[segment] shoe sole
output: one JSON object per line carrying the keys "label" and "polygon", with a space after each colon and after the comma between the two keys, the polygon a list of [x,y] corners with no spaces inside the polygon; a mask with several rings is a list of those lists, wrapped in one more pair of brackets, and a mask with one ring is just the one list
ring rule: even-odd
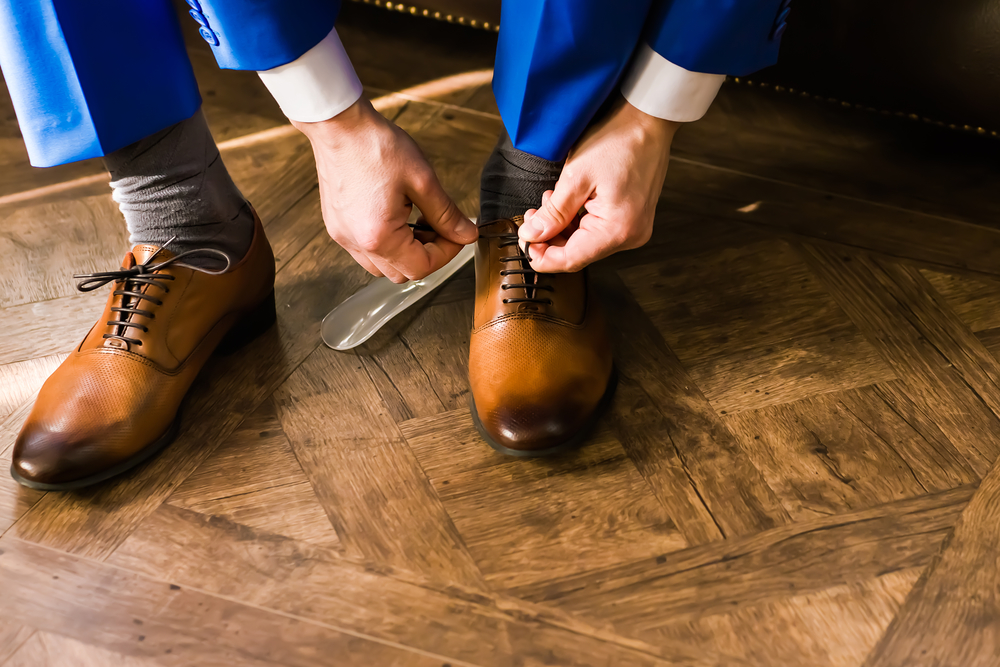
{"label": "shoe sole", "polygon": [[[42,483],[26,479],[19,475],[12,464],[10,472],[15,481],[28,488],[45,491],[66,491],[79,489],[105,481],[123,473],[141,464],[158,454],[176,439],[180,429],[180,416],[179,412],[161,436],[128,459],[96,474],[80,479],[59,483]],[[239,320],[222,339],[213,352],[217,356],[229,356],[251,342],[273,326],[276,320],[275,296],[273,291],[249,313]]]}
{"label": "shoe sole", "polygon": [[538,458],[551,456],[566,452],[580,447],[592,431],[597,422],[606,411],[610,404],[616,389],[618,380],[617,368],[613,367],[605,392],[594,411],[581,428],[564,442],[549,448],[536,450],[525,450],[509,448],[493,440],[482,425],[475,404],[474,397],[470,396],[471,415],[475,426],[481,437],[491,448],[503,454],[519,458]]}

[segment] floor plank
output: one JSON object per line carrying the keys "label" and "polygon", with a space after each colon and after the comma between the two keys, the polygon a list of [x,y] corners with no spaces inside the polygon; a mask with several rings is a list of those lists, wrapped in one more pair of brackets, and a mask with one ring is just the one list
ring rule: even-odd
{"label": "floor plank", "polygon": [[467,555],[462,539],[381,400],[371,379],[357,357],[322,348],[313,353],[275,393],[278,416],[298,458],[348,553],[474,587],[483,581],[475,562]]}
{"label": "floor plank", "polygon": [[915,588],[881,640],[865,663],[865,667],[886,667],[900,665],[994,665],[1000,652],[1000,634],[997,630],[1000,619],[1000,593],[996,584],[1000,579],[1000,527],[1000,466],[994,466],[964,511],[944,549]]}
{"label": "floor plank", "polygon": [[63,360],[64,355],[59,354],[50,356],[28,359],[23,361],[0,365],[0,413],[0,421],[4,420],[20,406],[35,395],[47,378]]}
{"label": "floor plank", "polygon": [[[574,618],[526,603],[453,584],[445,584],[396,568],[348,560],[330,550],[274,536],[259,535],[221,519],[210,520],[185,510],[165,506],[150,516],[113,556],[110,562],[156,578],[194,587],[216,595],[233,598],[261,608],[308,619],[320,619],[346,631],[356,630],[378,639],[449,656],[456,661],[487,665],[591,665],[740,664],[710,649],[693,649],[684,642],[666,641],[653,645],[632,641],[578,621]],[[229,563],[229,577],[219,577],[215,563]],[[248,541],[256,546],[247,551]]]}
{"label": "floor plank", "polygon": [[329,665],[332,657],[338,664],[353,665],[387,664],[402,667],[438,667],[443,661],[440,656],[415,655],[407,649],[336,628],[325,622],[269,612],[248,604],[243,604],[22,541],[5,537],[0,542],[0,587],[4,592],[5,605],[0,606],[0,618],[13,616],[47,633],[54,633],[112,652],[169,665],[245,665],[256,667],[271,665]]}
{"label": "floor plank", "polygon": [[654,631],[650,637],[699,637],[700,643],[717,646],[721,650],[732,651],[753,665],[822,665],[832,667],[859,667],[898,610],[923,568],[913,568],[883,575],[867,581],[837,586],[816,592],[749,606],[727,614],[710,615],[670,624]]}
{"label": "floor plank", "polygon": [[233,433],[167,500],[169,504],[212,516],[220,516],[258,530],[335,548],[339,548],[339,539],[296,458],[287,437],[282,430],[272,400],[267,400],[236,429]]}
{"label": "floor plank", "polygon": [[640,474],[608,431],[599,432],[577,453],[538,463],[501,456],[480,440],[467,409],[453,411],[439,417],[404,422],[400,428],[485,578],[495,590],[510,590],[620,562],[677,550],[688,546],[667,513],[653,497]]}
{"label": "floor plank", "polygon": [[633,295],[717,411],[730,414],[798,399],[814,394],[836,391],[892,379],[896,377],[789,245],[773,239],[737,249],[729,248],[633,268],[620,272]]}
{"label": "floor plank", "polygon": [[926,566],[936,554],[975,491],[975,487],[961,487],[955,490],[799,523],[612,568],[552,582],[520,593],[527,599],[544,602],[595,623],[609,623],[623,633],[638,635],[678,619],[730,611],[740,606],[823,590],[834,586],[863,581],[888,572]]}
{"label": "floor plank", "polygon": [[[807,398],[800,401],[726,416],[726,422],[793,517],[798,521],[855,510],[926,494],[929,490],[922,483],[917,471],[882,437],[855,414],[850,405],[867,405],[858,390]],[[910,439],[915,433],[903,433],[903,439]],[[944,486],[948,490],[958,484]]]}
{"label": "floor plank", "polygon": [[1000,365],[948,307],[916,269],[876,259],[867,255],[819,245],[803,246],[803,254],[837,300],[900,378],[907,394],[924,412],[933,415],[942,431],[979,475],[984,475],[1000,452],[1000,424],[995,413],[1000,409]]}
{"label": "floor plank", "polygon": [[0,620],[0,665],[5,664],[5,661],[19,649],[35,632],[33,628],[11,621]]}
{"label": "floor plank", "polygon": [[[631,406],[619,398],[611,407],[612,430],[653,490],[691,544],[700,543],[713,536],[688,489],[689,485],[709,511],[718,531],[725,537],[749,534],[789,522],[789,516],[750,460],[742,450],[662,337],[632,297],[623,281],[606,276],[601,283],[603,300],[609,307],[609,320],[618,324],[611,332],[615,338],[618,372],[624,385],[632,383],[641,388],[659,414],[652,414],[652,421],[632,422]],[[654,431],[649,428],[652,423],[663,429]]]}

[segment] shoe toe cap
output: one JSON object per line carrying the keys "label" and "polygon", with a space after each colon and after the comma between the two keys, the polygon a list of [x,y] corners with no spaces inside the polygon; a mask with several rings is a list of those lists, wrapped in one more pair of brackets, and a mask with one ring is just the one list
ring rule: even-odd
{"label": "shoe toe cap", "polygon": [[588,417],[592,411],[577,405],[549,405],[543,406],[527,404],[525,405],[501,405],[485,410],[480,410],[477,405],[477,417],[484,434],[494,443],[515,453],[520,452],[526,454],[542,452],[568,443],[585,427]]}
{"label": "shoe toe cap", "polygon": [[23,428],[16,442],[12,458],[11,472],[18,481],[28,486],[41,486],[63,484],[85,477],[94,472],[94,447],[88,443],[89,438],[74,437],[73,434],[54,432],[29,421]]}

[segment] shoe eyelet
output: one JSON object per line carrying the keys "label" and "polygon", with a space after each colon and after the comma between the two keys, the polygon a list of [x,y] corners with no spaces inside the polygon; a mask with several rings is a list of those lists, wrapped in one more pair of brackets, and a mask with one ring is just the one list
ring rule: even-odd
{"label": "shoe eyelet", "polygon": [[508,299],[504,299],[503,298],[502,303],[506,305],[509,304],[509,300]]}

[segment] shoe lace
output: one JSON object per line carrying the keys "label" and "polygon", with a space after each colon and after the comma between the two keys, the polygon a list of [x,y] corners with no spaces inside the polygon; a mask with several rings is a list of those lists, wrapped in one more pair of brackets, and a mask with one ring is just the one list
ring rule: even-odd
{"label": "shoe lace", "polygon": [[488,234],[481,232],[479,238],[494,239],[500,240],[499,247],[503,248],[513,246],[517,252],[514,256],[498,258],[505,266],[511,262],[519,262],[517,268],[503,268],[500,272],[501,276],[519,275],[523,276],[523,283],[501,283],[501,290],[506,291],[512,289],[523,289],[525,296],[512,298],[508,297],[502,299],[503,304],[526,303],[536,303],[544,305],[552,305],[552,299],[539,297],[538,292],[543,291],[554,292],[554,287],[547,285],[539,284],[537,272],[531,269],[530,264],[531,260],[528,251],[531,243],[525,242],[525,247],[522,251],[519,242],[519,237],[516,232],[508,233]]}
{"label": "shoe lace", "polygon": [[[225,273],[230,268],[231,260],[228,255],[220,250],[209,248],[195,248],[181,253],[154,265],[152,261],[173,239],[160,247],[144,263],[128,268],[123,267],[117,270],[87,274],[79,274],[72,276],[79,281],[75,288],[81,292],[88,292],[102,287],[110,283],[121,284],[121,288],[113,290],[113,295],[122,297],[121,306],[110,308],[116,314],[115,319],[107,321],[107,325],[117,327],[114,333],[105,333],[102,339],[118,339],[130,345],[142,346],[142,341],[128,336],[129,330],[134,327],[148,333],[148,327],[142,324],[127,321],[132,314],[141,315],[155,320],[155,313],[140,308],[144,299],[158,306],[163,304],[162,300],[148,293],[150,287],[158,287],[164,295],[171,290],[160,281],[175,280],[173,275],[156,273],[184,258],[197,254],[211,255],[225,260],[225,268],[215,271],[199,268],[195,269],[211,275]],[[140,291],[146,285],[146,292]]]}

